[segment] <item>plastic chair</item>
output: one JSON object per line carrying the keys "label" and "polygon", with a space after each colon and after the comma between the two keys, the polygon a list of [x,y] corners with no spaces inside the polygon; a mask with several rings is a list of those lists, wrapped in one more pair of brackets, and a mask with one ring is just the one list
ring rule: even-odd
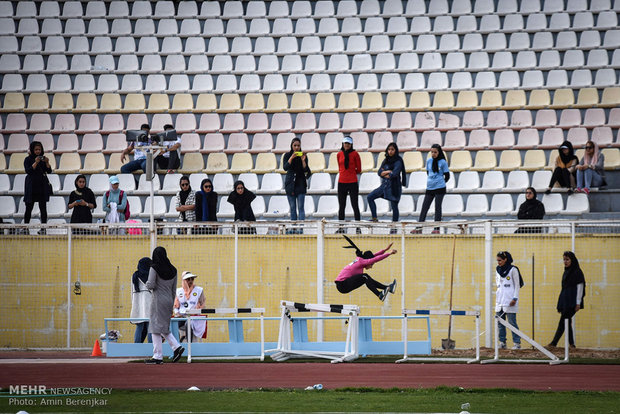
{"label": "plastic chair", "polygon": [[277,161],[274,153],[260,153],[256,155],[255,165],[251,172],[258,174],[263,174],[275,171],[277,168]]}
{"label": "plastic chair", "polygon": [[486,194],[472,194],[468,196],[467,201],[466,209],[460,214],[463,216],[470,216],[468,217],[477,216],[482,216],[486,214],[489,210],[488,202]]}
{"label": "plastic chair", "polygon": [[[202,153],[185,153],[182,158],[182,167],[178,170],[180,173],[187,174],[195,173],[203,170],[204,166],[204,161]],[[221,156],[226,157],[226,154],[220,154]],[[207,168],[208,170],[208,163]]]}
{"label": "plastic chair", "polygon": [[[204,171],[208,174],[220,173],[228,170],[228,159],[226,154],[222,153],[210,153],[207,159],[207,163],[206,167]],[[190,153],[186,155],[191,155]]]}
{"label": "plastic chair", "polygon": [[486,214],[489,216],[510,216],[514,208],[511,194],[495,194],[492,199],[491,204],[490,210]]}

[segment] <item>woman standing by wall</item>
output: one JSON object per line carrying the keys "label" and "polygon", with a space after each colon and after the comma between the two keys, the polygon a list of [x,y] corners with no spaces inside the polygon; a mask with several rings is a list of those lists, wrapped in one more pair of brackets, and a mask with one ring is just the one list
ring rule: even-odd
{"label": "woman standing by wall", "polygon": [[[47,223],[47,215],[46,204],[49,200],[51,193],[51,186],[46,175],[52,171],[48,157],[44,155],[44,148],[40,141],[33,141],[30,145],[29,154],[24,160],[24,166],[26,174],[24,189],[24,202],[26,207],[24,218],[24,223],[29,223],[35,201],[39,204],[41,223]],[[41,229],[40,233],[44,232]]]}
{"label": "woman standing by wall", "polygon": [[406,185],[406,174],[403,161],[399,154],[397,143],[389,143],[385,152],[385,157],[378,171],[378,175],[382,178],[381,186],[371,192],[367,197],[368,202],[371,213],[372,221],[377,221],[377,216],[375,199],[379,198],[383,198],[390,201],[392,209],[392,221],[396,223],[399,219],[399,211],[398,206],[402,193],[402,187]]}
{"label": "woman standing by wall", "polygon": [[339,168],[338,189],[338,200],[339,206],[338,219],[342,222],[345,218],[346,199],[348,194],[350,198],[355,220],[360,222],[361,216],[358,203],[359,188],[358,177],[361,172],[361,159],[358,153],[354,150],[352,138],[347,136],[343,138],[341,150],[337,153],[337,159]]}
{"label": "woman standing by wall", "polygon": [[[182,176],[179,183],[180,187],[180,191],[176,195],[175,199],[176,203],[176,211],[179,213],[178,222],[196,222],[195,203],[195,199],[196,193],[191,189],[189,177],[185,176]],[[181,229],[181,233],[185,234],[185,229]]]}
{"label": "woman standing by wall", "polygon": [[70,222],[73,223],[92,223],[92,209],[96,208],[96,200],[93,192],[86,185],[86,177],[80,173],[75,180],[75,190],[71,192],[69,199],[68,208],[73,210]]}
{"label": "woman standing by wall", "polygon": [[305,220],[305,197],[307,189],[307,179],[311,173],[310,169],[307,164],[307,156],[301,151],[301,142],[299,138],[294,138],[291,142],[290,151],[283,156],[283,168],[286,172],[285,185],[285,190],[290,208],[292,221],[301,220]]}
{"label": "woman standing by wall", "polygon": [[[430,152],[431,156],[427,158],[426,164],[427,176],[427,186],[424,199],[419,218],[419,222],[424,222],[429,208],[434,198],[435,200],[435,212],[434,221],[442,221],[442,202],[446,192],[446,183],[450,178],[450,174],[447,162],[440,144],[432,144]],[[418,234],[422,232],[420,228],[412,230],[411,233]],[[435,234],[439,233],[439,228],[437,227],[431,232]]]}

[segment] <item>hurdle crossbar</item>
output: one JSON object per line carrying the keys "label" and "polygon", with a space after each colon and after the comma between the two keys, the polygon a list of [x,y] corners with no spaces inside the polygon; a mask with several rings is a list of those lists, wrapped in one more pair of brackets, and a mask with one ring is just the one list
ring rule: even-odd
{"label": "hurdle crossbar", "polygon": [[[355,305],[313,304],[309,304],[283,300],[281,303],[281,314],[278,341],[276,349],[264,351],[267,352],[273,352],[271,358],[276,361],[283,361],[293,357],[309,357],[330,359],[332,363],[343,362],[353,360],[358,357],[359,326],[359,307]],[[292,320],[291,312],[307,312],[338,313],[348,316],[347,321],[347,333],[343,351],[323,350],[292,349],[290,324]]]}
{"label": "hurdle crossbar", "polygon": [[[568,323],[570,323],[569,319],[565,319],[565,357],[562,361],[560,359],[537,342],[502,318],[496,315],[495,318],[497,322],[494,329],[495,335],[494,354],[494,358],[481,361],[482,364],[493,363],[501,361],[504,362],[529,363],[547,363],[554,365],[569,362],[568,347],[569,349],[568,338]],[[499,327],[498,323],[500,323],[512,332],[518,335],[523,339],[550,359],[501,359],[499,356],[499,334],[498,336]]]}
{"label": "hurdle crossbar", "polygon": [[[250,359],[258,358],[263,362],[265,353],[264,316],[265,308],[206,308],[204,309],[193,309],[181,311],[180,313],[187,316],[186,328],[187,330],[187,347],[188,351],[187,362],[191,364],[192,358],[192,345],[191,320],[202,319],[199,315],[213,314],[249,314],[258,313],[259,317],[256,319],[260,321],[260,355],[244,356],[234,356],[236,357],[227,356],[193,357],[193,359],[228,359],[232,358],[239,359],[243,358]],[[211,318],[211,320],[257,320],[250,318]]]}
{"label": "hurdle crossbar", "polygon": [[[396,361],[396,363],[404,362],[409,360],[416,361],[436,360],[437,361],[466,361],[467,363],[480,362],[480,342],[479,337],[480,311],[448,310],[417,310],[403,309],[402,336],[404,344],[404,353],[403,358]],[[474,359],[468,358],[427,357],[412,357],[408,355],[408,320],[410,316],[419,316],[422,315],[439,315],[462,316],[475,316],[475,350],[476,354]],[[430,324],[428,330],[428,338],[430,342]]]}

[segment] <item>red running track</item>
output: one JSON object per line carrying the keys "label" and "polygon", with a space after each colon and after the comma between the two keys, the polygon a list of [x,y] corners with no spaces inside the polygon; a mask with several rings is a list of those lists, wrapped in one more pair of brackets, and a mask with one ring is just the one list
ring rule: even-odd
{"label": "red running track", "polygon": [[360,363],[331,364],[327,363],[259,363],[225,363],[213,362],[207,363],[148,365],[141,363],[122,363],[111,362],[93,363],[89,360],[61,361],[47,360],[34,363],[0,359],[0,387],[7,388],[10,384],[45,385],[49,387],[110,387],[116,389],[186,389],[194,385],[201,389],[268,388],[304,388],[309,385],[320,383],[327,389],[347,387],[408,388],[430,388],[440,386],[456,386],[466,388],[498,388],[507,387],[528,390],[548,390],[561,391],[580,390],[603,391],[620,391],[620,365],[563,365],[531,364],[480,364]]}

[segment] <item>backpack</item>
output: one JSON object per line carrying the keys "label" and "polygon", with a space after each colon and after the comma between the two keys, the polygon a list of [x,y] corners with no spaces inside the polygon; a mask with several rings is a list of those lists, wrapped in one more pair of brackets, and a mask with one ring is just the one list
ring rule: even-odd
{"label": "backpack", "polygon": [[[131,217],[130,210],[129,200],[127,198],[126,207],[124,213],[125,221],[129,219]],[[123,190],[120,190],[119,201],[119,205],[122,201],[122,199],[124,194]],[[106,198],[109,198],[110,193],[109,189],[106,193]]]}

